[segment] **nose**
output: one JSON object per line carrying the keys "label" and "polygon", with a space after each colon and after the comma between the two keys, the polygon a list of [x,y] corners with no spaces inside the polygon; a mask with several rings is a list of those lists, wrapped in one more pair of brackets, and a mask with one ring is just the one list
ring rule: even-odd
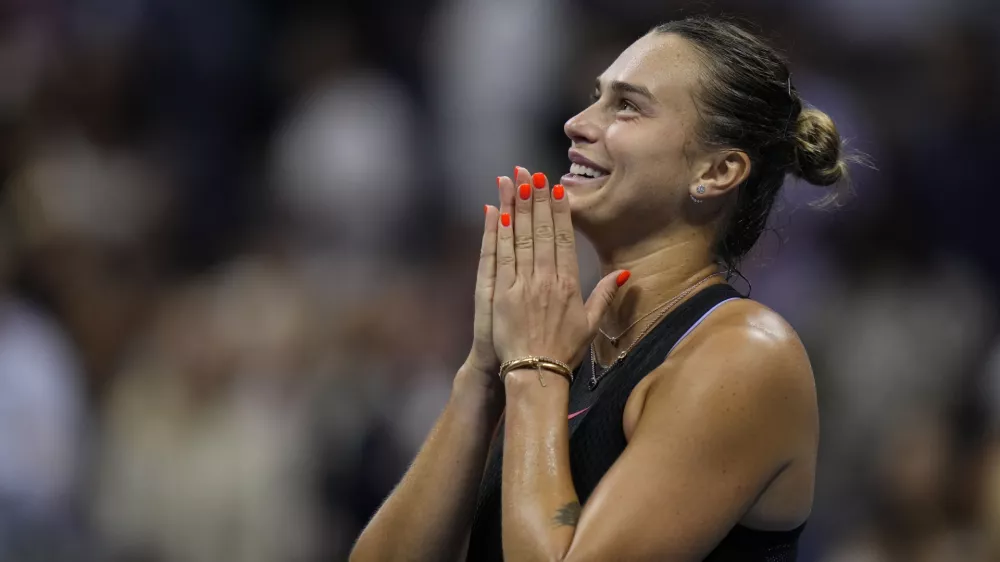
{"label": "nose", "polygon": [[564,125],[564,132],[574,145],[579,144],[589,144],[597,142],[600,135],[600,127],[590,118],[589,114],[593,106],[591,106],[569,119]]}

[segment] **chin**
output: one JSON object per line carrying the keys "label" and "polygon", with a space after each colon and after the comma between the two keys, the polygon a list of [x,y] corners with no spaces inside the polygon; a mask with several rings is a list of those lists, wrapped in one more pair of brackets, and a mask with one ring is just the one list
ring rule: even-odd
{"label": "chin", "polygon": [[600,225],[607,221],[601,219],[600,214],[593,203],[597,201],[589,201],[587,197],[575,197],[568,195],[572,222],[575,230],[593,243],[594,237],[601,230]]}

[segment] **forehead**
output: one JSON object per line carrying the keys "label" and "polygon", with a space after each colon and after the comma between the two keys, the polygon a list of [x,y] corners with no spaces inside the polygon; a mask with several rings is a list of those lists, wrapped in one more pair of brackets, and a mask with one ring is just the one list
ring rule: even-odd
{"label": "forehead", "polygon": [[680,108],[689,105],[701,71],[701,63],[693,46],[686,40],[677,35],[652,33],[640,38],[626,49],[621,54],[605,71],[601,76],[602,83],[608,83],[615,80],[643,86],[649,89],[660,103]]}

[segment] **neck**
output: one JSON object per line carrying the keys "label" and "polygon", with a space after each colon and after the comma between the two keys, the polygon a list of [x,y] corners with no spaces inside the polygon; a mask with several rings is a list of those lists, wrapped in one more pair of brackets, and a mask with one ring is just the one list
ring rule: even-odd
{"label": "neck", "polygon": [[[627,269],[632,273],[626,286],[618,292],[599,328],[611,336],[621,336],[615,347],[604,336],[597,335],[597,351],[601,358],[613,357],[629,346],[658,315],[662,309],[645,318],[639,318],[669,301],[708,276],[719,271],[710,251],[710,241],[700,236],[676,236],[666,240],[649,241],[645,244],[599,253],[603,276],[617,269]],[[703,286],[721,282],[719,277],[708,281]],[[679,302],[672,305],[671,309],[677,306]],[[638,321],[633,328],[628,327]]]}

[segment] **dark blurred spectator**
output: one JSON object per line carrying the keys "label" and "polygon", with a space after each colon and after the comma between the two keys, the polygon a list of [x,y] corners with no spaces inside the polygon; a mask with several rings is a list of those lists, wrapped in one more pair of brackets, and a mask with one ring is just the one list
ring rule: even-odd
{"label": "dark blurred spectator", "polygon": [[877,443],[876,468],[871,490],[874,501],[873,517],[831,553],[826,559],[830,562],[929,562],[952,561],[985,562],[991,560],[989,535],[970,514],[955,513],[955,474],[960,473],[956,461],[953,437],[940,412],[924,410],[897,419]]}
{"label": "dark blurred spectator", "polygon": [[165,215],[168,200],[157,169],[137,151],[101,147],[72,130],[50,136],[27,151],[25,160],[11,178],[8,189],[21,248],[23,274],[35,292],[60,316],[81,354],[87,376],[85,387],[91,392],[101,388],[106,377],[115,370],[128,343],[128,336],[143,319],[156,282],[157,256],[151,243]]}
{"label": "dark blurred spectator", "polygon": [[317,310],[291,278],[269,264],[250,261],[226,268],[213,277],[178,290],[164,301],[153,330],[142,338],[131,363],[116,381],[102,425],[103,434],[95,499],[97,521],[110,560],[149,560],[163,562],[213,562],[218,560],[276,562],[316,559],[322,545],[311,477],[308,433],[314,378],[315,326],[311,314]]}
{"label": "dark blurred spectator", "polygon": [[14,560],[38,555],[48,560],[66,560],[66,552],[59,543],[70,549],[77,537],[76,503],[82,478],[88,433],[88,419],[82,386],[83,380],[81,368],[73,348],[60,326],[41,309],[12,292],[8,284],[13,263],[13,238],[9,221],[0,221],[0,558]]}

